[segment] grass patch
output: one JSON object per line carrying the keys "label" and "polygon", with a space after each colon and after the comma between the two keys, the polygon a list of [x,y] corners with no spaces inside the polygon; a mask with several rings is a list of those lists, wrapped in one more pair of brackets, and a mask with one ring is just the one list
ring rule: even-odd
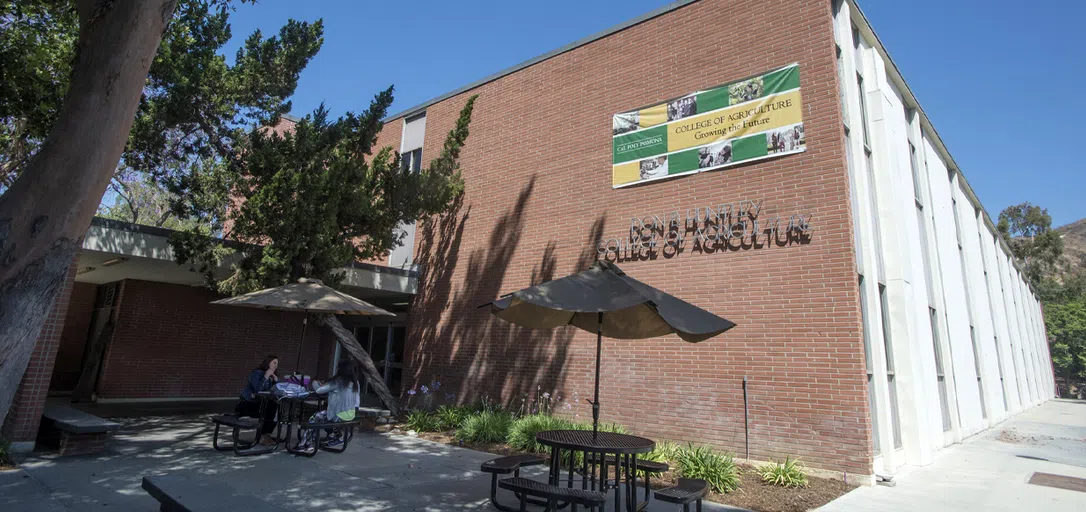
{"label": "grass patch", "polygon": [[788,488],[792,488],[807,487],[808,483],[807,475],[803,471],[803,466],[798,460],[794,460],[789,457],[785,461],[767,464],[758,468],[758,472],[762,478],[764,483]]}
{"label": "grass patch", "polygon": [[705,480],[714,492],[723,493],[731,492],[737,489],[740,483],[740,471],[730,454],[721,454],[708,447],[694,447],[690,445],[679,452],[677,461],[679,475],[686,478],[697,478]]}
{"label": "grass patch", "polygon": [[436,415],[442,430],[455,430],[460,428],[464,422],[473,412],[470,407],[462,406],[441,405],[436,411]]}
{"label": "grass patch", "polygon": [[436,432],[442,430],[442,425],[438,415],[427,411],[418,410],[410,412],[404,424],[408,429],[420,432]]}
{"label": "grass patch", "polygon": [[552,430],[567,430],[574,429],[574,423],[564,418],[542,414],[522,416],[514,421],[511,428],[506,442],[515,450],[532,453],[545,453],[551,450],[536,441],[536,434],[543,431]]}
{"label": "grass patch", "polygon": [[465,419],[457,432],[456,438],[464,442],[485,443],[506,442],[513,423],[513,418],[511,414],[503,411],[484,411],[477,414],[472,415]]}
{"label": "grass patch", "polygon": [[0,469],[6,469],[15,467],[15,462],[10,458],[11,453],[10,449],[11,443],[8,439],[0,438]]}

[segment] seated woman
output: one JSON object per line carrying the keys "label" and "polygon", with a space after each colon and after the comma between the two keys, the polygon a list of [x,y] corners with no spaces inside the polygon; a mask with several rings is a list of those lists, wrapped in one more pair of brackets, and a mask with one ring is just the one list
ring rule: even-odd
{"label": "seated woman", "polygon": [[[256,394],[261,391],[269,390],[278,379],[275,373],[278,367],[278,358],[274,355],[268,355],[260,366],[251,371],[245,386],[240,395],[240,400],[235,408],[235,413],[239,416],[249,417],[261,419],[260,414],[260,400]],[[263,412],[263,423],[260,429],[259,443],[263,445],[272,445],[277,442],[270,434],[276,427],[276,418],[277,407],[273,404],[268,404]]]}
{"label": "seated woman", "polygon": [[[349,357],[339,362],[335,376],[314,391],[319,394],[327,394],[327,409],[316,413],[310,417],[309,422],[331,422],[350,421],[355,418],[356,410],[359,405],[359,393],[360,387],[357,367]],[[318,437],[316,430],[310,429],[303,432],[303,438],[300,448],[304,450],[312,450]],[[329,437],[327,445],[335,447],[343,443],[342,432],[337,429],[333,430],[329,429]]]}

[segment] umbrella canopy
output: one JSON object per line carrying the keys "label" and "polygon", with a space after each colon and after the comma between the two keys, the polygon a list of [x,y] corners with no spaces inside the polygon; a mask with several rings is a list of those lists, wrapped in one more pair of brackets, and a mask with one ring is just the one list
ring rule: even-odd
{"label": "umbrella canopy", "polygon": [[537,329],[548,329],[567,324],[592,332],[599,330],[599,313],[604,313],[601,336],[622,339],[644,339],[674,333],[687,342],[699,342],[717,335],[735,326],[732,322],[632,278],[611,262],[599,261],[588,270],[536,286],[523,289],[504,296],[488,304],[495,316],[520,326]]}
{"label": "umbrella canopy", "polygon": [[383,309],[324,285],[320,280],[303,278],[299,282],[214,301],[213,304],[249,307],[264,309],[313,313],[396,316]]}
{"label": "umbrella canopy", "polygon": [[306,314],[297,356],[295,370],[300,366],[301,353],[309,313],[319,313],[353,315],[395,316],[395,314],[356,298],[326,286],[318,279],[301,278],[298,282],[214,301],[213,304],[248,307],[269,310],[292,311]]}
{"label": "umbrella canopy", "polygon": [[699,342],[720,334],[737,325],[732,322],[643,283],[627,275],[615,265],[606,261],[597,261],[591,268],[576,274],[511,293],[487,304],[495,316],[520,326],[538,329],[548,329],[568,324],[597,334],[597,342],[593,412],[593,433],[598,432],[600,367],[603,336],[622,339],[644,339],[674,333],[687,342]]}

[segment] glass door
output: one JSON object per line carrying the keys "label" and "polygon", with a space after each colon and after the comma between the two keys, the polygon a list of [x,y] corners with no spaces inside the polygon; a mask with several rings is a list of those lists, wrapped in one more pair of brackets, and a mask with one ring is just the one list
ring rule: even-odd
{"label": "glass door", "polygon": [[[402,387],[403,362],[406,337],[406,326],[401,325],[367,326],[355,327],[355,335],[363,349],[370,355],[374,365],[389,389],[393,396],[398,396]],[[364,406],[380,406],[381,402],[371,388],[368,379],[363,378],[361,401]],[[341,357],[347,357],[337,342],[334,365],[338,367],[338,363]]]}

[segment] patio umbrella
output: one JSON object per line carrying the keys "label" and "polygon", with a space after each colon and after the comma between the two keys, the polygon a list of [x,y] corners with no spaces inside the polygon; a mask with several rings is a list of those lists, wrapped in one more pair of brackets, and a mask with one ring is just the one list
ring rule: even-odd
{"label": "patio umbrella", "polygon": [[513,292],[487,304],[495,316],[520,326],[536,329],[548,329],[568,324],[597,334],[597,342],[593,412],[593,435],[598,434],[600,365],[603,337],[622,339],[643,339],[674,333],[687,342],[696,343],[720,334],[736,325],[732,322],[632,278],[611,262],[598,261],[587,270],[536,286]]}
{"label": "patio umbrella", "polygon": [[356,315],[396,316],[395,314],[324,285],[319,279],[301,278],[298,282],[214,301],[211,304],[228,305],[273,310],[302,312],[306,314],[306,318],[303,322],[302,337],[300,343],[296,362],[295,371],[300,367],[300,360],[309,313],[318,313]]}

